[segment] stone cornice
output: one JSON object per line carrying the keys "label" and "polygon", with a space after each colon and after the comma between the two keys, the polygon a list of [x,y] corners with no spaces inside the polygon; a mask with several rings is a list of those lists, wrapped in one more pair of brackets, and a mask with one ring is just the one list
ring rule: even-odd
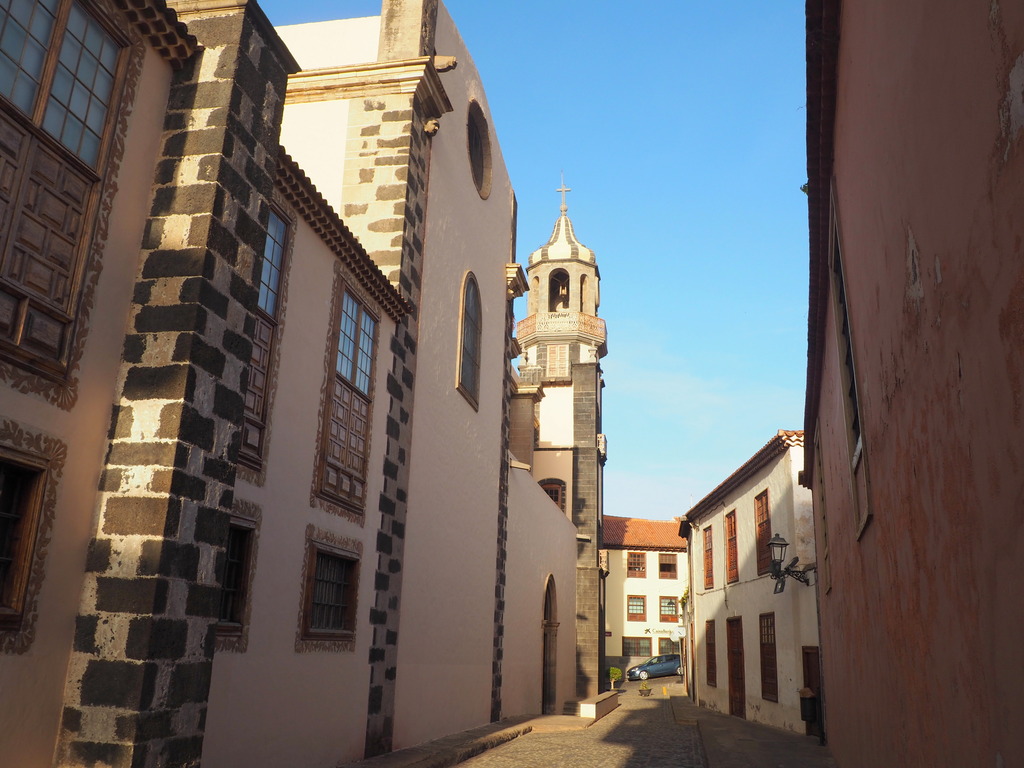
{"label": "stone cornice", "polygon": [[276,188],[345,265],[357,278],[362,286],[392,319],[399,323],[402,316],[411,310],[411,305],[390,282],[371,259],[357,239],[292,158],[282,148],[278,160]]}
{"label": "stone cornice", "polygon": [[426,56],[412,59],[335,67],[302,71],[290,76],[285,104],[314,102],[338,99],[349,99],[387,95],[400,93],[417,94],[422,98],[427,118],[436,118],[452,110],[452,105],[444,89],[433,63],[432,57]]}
{"label": "stone cornice", "polygon": [[[283,68],[290,74],[299,71],[300,67],[257,2],[253,0],[167,0],[174,6],[179,16],[195,15],[205,17],[224,15],[244,9],[257,26],[263,38],[278,57]],[[136,2],[139,0],[118,0],[118,2]],[[162,0],[151,0],[156,3]]]}
{"label": "stone cornice", "polygon": [[128,20],[150,45],[176,70],[181,68],[183,64],[199,47],[196,38],[189,32],[185,23],[179,20],[176,11],[168,6],[163,0],[115,0],[115,4],[125,15]]}
{"label": "stone cornice", "polygon": [[528,289],[528,284],[522,267],[517,263],[506,263],[505,270],[507,293],[507,299],[511,301],[516,298],[523,296]]}

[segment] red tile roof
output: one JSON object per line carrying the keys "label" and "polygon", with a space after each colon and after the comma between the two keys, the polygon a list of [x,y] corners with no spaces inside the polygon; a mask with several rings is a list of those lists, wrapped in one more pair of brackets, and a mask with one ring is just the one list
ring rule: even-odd
{"label": "red tile roof", "polygon": [[657,550],[686,551],[687,541],[678,535],[679,525],[678,521],[656,521],[632,518],[617,517],[605,515],[603,519],[603,546],[612,549]]}

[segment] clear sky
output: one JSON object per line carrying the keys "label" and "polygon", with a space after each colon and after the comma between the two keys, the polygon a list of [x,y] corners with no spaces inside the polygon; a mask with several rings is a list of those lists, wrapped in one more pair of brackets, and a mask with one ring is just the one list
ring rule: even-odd
{"label": "clear sky", "polygon": [[[780,429],[802,429],[806,360],[807,264],[807,198],[799,188],[806,182],[803,3],[792,0],[657,0],[634,6],[608,0],[444,0],[481,72],[496,132],[519,202],[518,260],[525,266],[529,253],[547,241],[559,212],[559,172],[565,173],[569,211],[578,239],[595,251],[602,275],[600,315],[608,322],[608,354],[604,361],[604,427],[609,444],[605,478],[605,514],[663,519],[683,514],[750,457]],[[274,25],[379,14],[380,4],[374,0],[259,0]]]}

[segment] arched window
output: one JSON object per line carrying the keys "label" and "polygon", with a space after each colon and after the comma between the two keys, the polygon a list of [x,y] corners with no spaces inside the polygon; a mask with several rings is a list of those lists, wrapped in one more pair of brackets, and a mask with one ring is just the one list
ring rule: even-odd
{"label": "arched window", "polygon": [[563,480],[552,478],[541,480],[539,484],[557,506],[564,512],[566,507],[566,484]]}
{"label": "arched window", "polygon": [[474,275],[469,272],[464,283],[462,301],[458,388],[474,407],[478,406],[479,398],[482,315],[479,289]]}
{"label": "arched window", "polygon": [[568,310],[569,306],[569,292],[570,282],[568,273],[560,269],[551,273],[549,281],[549,306],[548,311],[552,312]]}

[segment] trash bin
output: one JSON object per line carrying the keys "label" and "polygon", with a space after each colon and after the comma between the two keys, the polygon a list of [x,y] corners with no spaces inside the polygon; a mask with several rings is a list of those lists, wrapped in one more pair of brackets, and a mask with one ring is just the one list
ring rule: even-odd
{"label": "trash bin", "polygon": [[801,720],[807,722],[813,722],[817,720],[817,697],[811,689],[807,688],[803,688],[799,690],[800,704]]}

